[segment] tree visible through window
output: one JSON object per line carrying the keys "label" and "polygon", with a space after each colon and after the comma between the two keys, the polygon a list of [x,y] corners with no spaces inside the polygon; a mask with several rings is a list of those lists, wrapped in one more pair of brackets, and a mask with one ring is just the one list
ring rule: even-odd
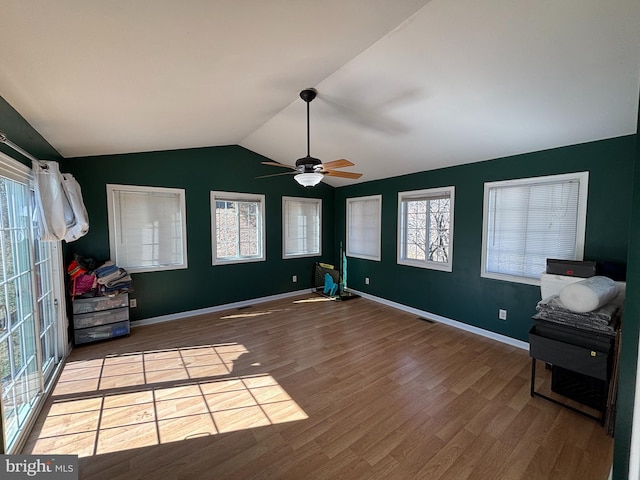
{"label": "tree visible through window", "polygon": [[452,242],[453,200],[454,186],[441,189],[434,189],[399,193],[399,252],[398,263],[408,265],[445,270],[451,271]]}
{"label": "tree visible through window", "polygon": [[450,198],[439,198],[428,200],[406,201],[407,213],[407,258],[418,260],[425,260],[441,262],[448,262],[449,255]]}
{"label": "tree visible through window", "polygon": [[263,207],[264,195],[241,194],[225,192],[211,192],[213,252],[213,264],[263,260],[264,256],[263,240],[264,222]]}

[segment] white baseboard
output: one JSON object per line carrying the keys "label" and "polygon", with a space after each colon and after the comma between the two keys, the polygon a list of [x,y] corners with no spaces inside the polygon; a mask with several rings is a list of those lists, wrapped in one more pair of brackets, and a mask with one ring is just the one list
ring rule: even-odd
{"label": "white baseboard", "polygon": [[312,292],[315,290],[309,289],[295,291],[247,300],[194,310],[165,315],[132,321],[130,326],[133,328],[139,326],[161,323],[199,315],[208,314],[222,311],[250,306],[256,304],[283,299]]}
{"label": "white baseboard", "polygon": [[424,318],[440,323],[446,324],[454,327],[463,330],[485,337],[519,348],[529,350],[529,343],[522,341],[486,330],[445,317],[402,304],[378,297],[349,288],[348,290],[362,297]]}

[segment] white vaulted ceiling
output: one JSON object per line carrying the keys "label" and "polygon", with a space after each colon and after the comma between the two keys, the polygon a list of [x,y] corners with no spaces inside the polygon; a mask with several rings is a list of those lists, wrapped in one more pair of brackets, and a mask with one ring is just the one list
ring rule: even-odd
{"label": "white vaulted ceiling", "polygon": [[[298,91],[314,86],[320,94],[311,104],[311,154],[324,161],[346,157],[357,165],[349,169],[365,174],[358,182],[635,133],[640,85],[640,2],[636,0],[275,0],[105,0],[97,2],[82,0],[0,0],[0,94],[65,157],[236,144],[288,165],[306,154],[306,112]],[[355,181],[326,178],[327,184],[344,185]]]}

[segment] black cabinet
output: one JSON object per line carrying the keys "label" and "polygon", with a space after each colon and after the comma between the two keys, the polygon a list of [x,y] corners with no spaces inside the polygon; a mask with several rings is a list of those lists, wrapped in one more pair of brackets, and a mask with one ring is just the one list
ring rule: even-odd
{"label": "black cabinet", "polygon": [[[604,422],[615,348],[616,336],[609,333],[588,330],[537,320],[529,333],[529,353],[532,358],[531,395],[543,398],[587,416]],[[556,393],[599,411],[601,416],[596,417],[536,391],[535,385],[536,375],[536,359],[545,362],[551,369],[551,390]]]}
{"label": "black cabinet", "polygon": [[608,380],[610,372],[611,351],[613,347],[613,339],[601,338],[596,335],[586,335],[577,329],[565,330],[538,325],[531,328],[529,334],[530,356],[554,365],[603,380]]}

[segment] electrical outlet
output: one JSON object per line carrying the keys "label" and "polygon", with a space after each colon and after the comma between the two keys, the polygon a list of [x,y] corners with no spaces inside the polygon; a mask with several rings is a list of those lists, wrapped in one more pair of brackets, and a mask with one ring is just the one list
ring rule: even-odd
{"label": "electrical outlet", "polygon": [[507,310],[503,309],[499,309],[499,314],[498,318],[501,320],[506,320],[507,318]]}
{"label": "electrical outlet", "polygon": [[293,275],[292,278],[292,282],[295,283],[297,282],[297,275]]}
{"label": "electrical outlet", "polygon": [[137,299],[133,298],[132,297],[129,301],[129,304],[130,308],[136,308],[137,306]]}
{"label": "electrical outlet", "polygon": [[370,284],[370,280],[369,277],[365,277],[365,284],[368,285]]}

